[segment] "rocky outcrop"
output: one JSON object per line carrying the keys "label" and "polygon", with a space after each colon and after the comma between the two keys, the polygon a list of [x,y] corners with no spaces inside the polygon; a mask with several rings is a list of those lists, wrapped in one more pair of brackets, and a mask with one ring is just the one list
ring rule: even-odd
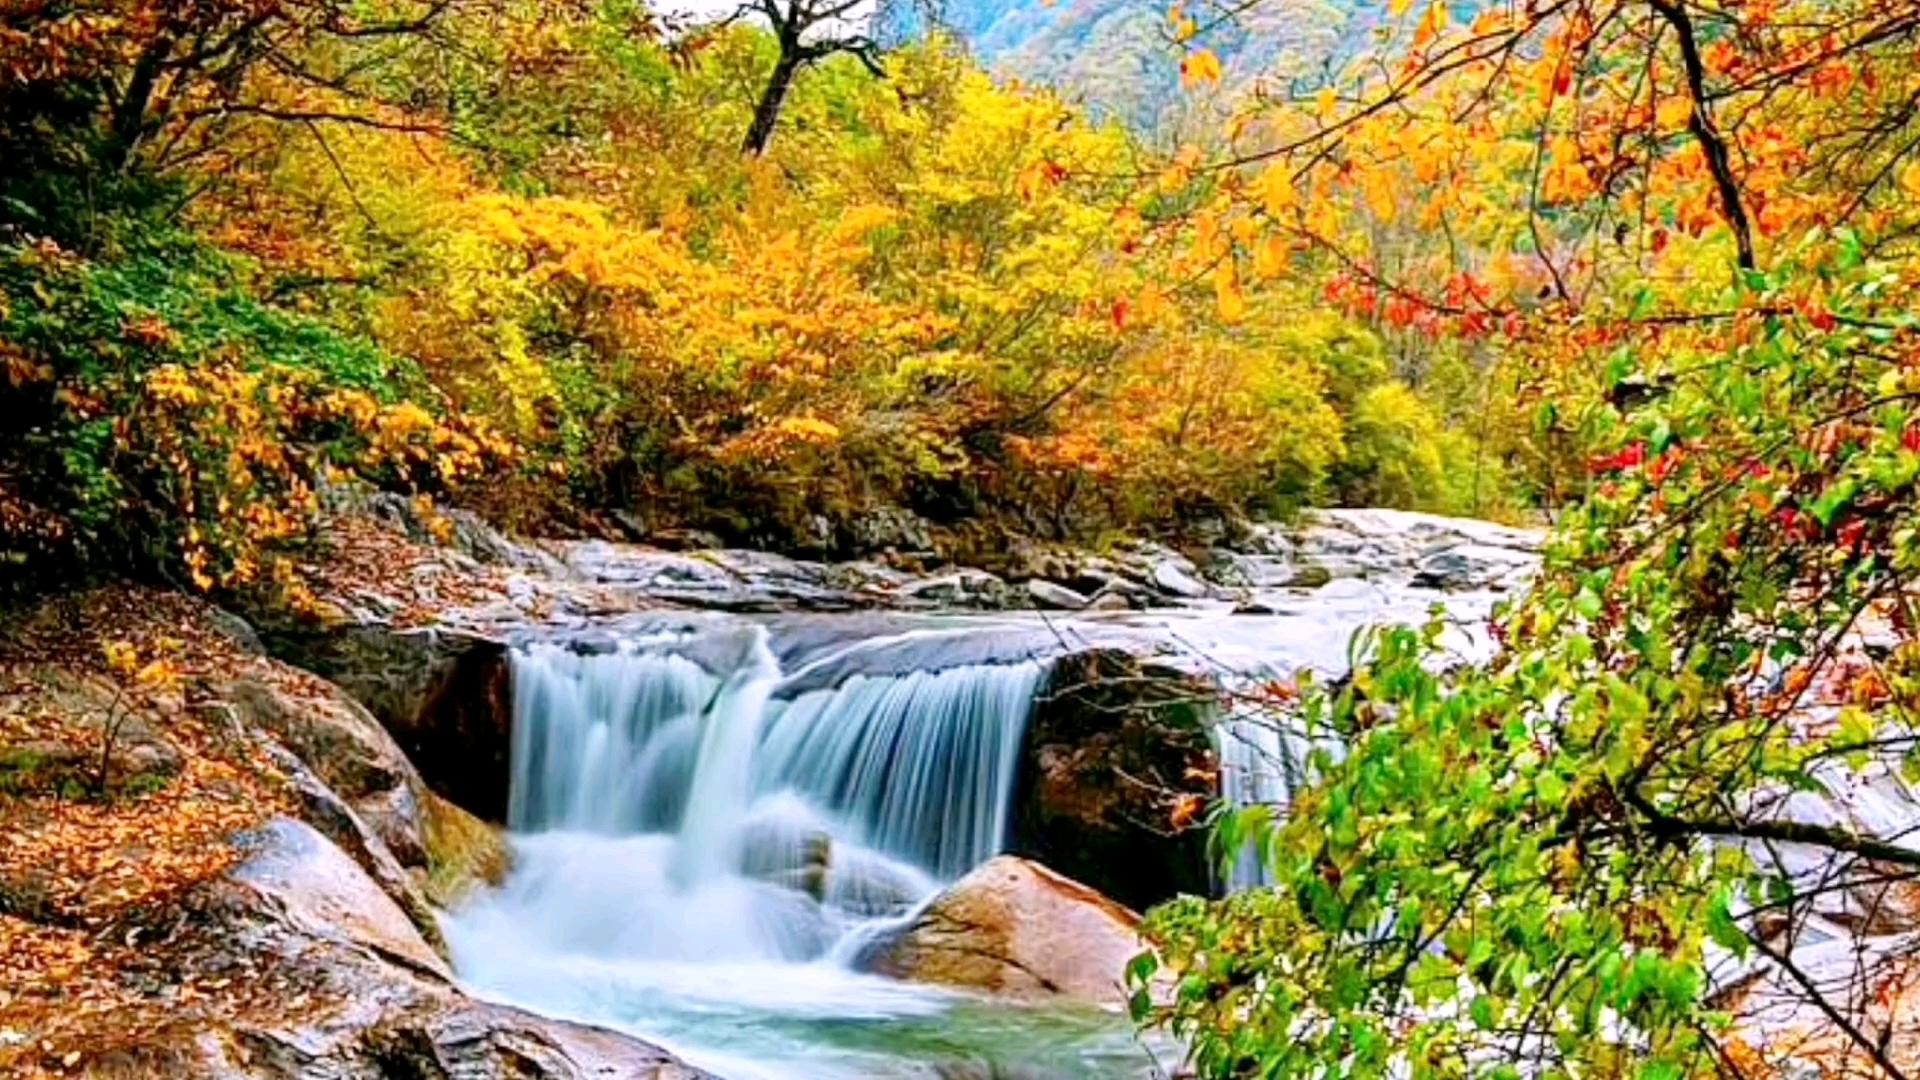
{"label": "rocky outcrop", "polygon": [[478,634],[442,627],[400,628],[371,624],[285,629],[266,635],[273,653],[334,683],[375,717],[429,789],[486,820],[504,822],[511,742],[511,699],[509,667],[504,644]]}
{"label": "rocky outcrop", "polygon": [[243,670],[227,681],[209,685],[207,707],[231,710],[234,719],[249,728],[265,731],[309,768],[326,787],[346,801],[404,866],[424,866],[426,859],[418,800],[426,789],[409,760],[383,726],[367,710],[336,687],[319,679],[266,679],[256,671]]}
{"label": "rocky outcrop", "polygon": [[1198,813],[1216,793],[1214,751],[1205,726],[1217,691],[1203,680],[1115,649],[1073,653],[1056,661],[1028,725],[1022,769],[1016,790],[1010,850],[1037,860],[1141,910],[1182,893],[1206,895],[1214,888],[1206,851],[1206,833]]}
{"label": "rocky outcrop", "polygon": [[905,980],[972,989],[1019,998],[1117,1006],[1127,1001],[1126,970],[1129,961],[1145,949],[1137,934],[1138,916],[1094,890],[1031,861],[1004,855],[986,863],[938,895],[900,929],[868,946],[859,963],[867,970]]}
{"label": "rocky outcrop", "polygon": [[280,818],[244,840],[253,854],[229,875],[188,898],[193,930],[161,942],[173,978],[184,982],[215,973],[246,972],[245,985],[226,975],[211,982],[224,992],[216,1008],[186,1009],[168,1025],[83,1055],[75,1063],[85,1075],[105,1077],[167,1076],[224,1080],[386,1080],[391,1077],[487,1080],[698,1080],[702,1075],[651,1044],[603,1029],[558,1021],[471,999],[452,984],[449,970],[390,899],[324,836],[302,823]]}
{"label": "rocky outcrop", "polygon": [[433,792],[391,734],[366,708],[334,684],[258,659],[241,667],[227,679],[205,684],[200,709],[223,712],[228,720],[267,738],[267,752],[290,782],[304,817],[357,863],[408,916],[436,948],[441,946],[431,906],[449,904],[476,881],[497,881],[505,869],[504,847],[496,831]]}

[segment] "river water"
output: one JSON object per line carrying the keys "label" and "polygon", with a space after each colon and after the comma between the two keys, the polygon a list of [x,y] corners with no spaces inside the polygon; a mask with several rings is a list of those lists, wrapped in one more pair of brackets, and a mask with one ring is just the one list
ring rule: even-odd
{"label": "river water", "polygon": [[[515,721],[510,822],[516,864],[510,879],[445,922],[460,977],[478,993],[540,1012],[620,1028],[658,1043],[728,1080],[891,1080],[895,1078],[1078,1080],[1167,1076],[1179,1060],[1176,1047],[1139,1038],[1123,1015],[1091,1009],[1029,1007],[857,973],[850,962],[862,943],[908,916],[941,887],[1002,849],[1026,720],[1052,657],[1096,644],[1162,652],[1187,666],[1245,677],[1343,667],[1350,634],[1365,621],[1418,618],[1431,598],[1377,594],[1264,617],[1178,612],[1061,622],[1031,617],[976,616],[894,622],[718,618],[621,629],[610,645],[525,644],[514,652]],[[1244,799],[1284,796],[1285,734],[1224,721],[1219,735],[1228,794]]]}

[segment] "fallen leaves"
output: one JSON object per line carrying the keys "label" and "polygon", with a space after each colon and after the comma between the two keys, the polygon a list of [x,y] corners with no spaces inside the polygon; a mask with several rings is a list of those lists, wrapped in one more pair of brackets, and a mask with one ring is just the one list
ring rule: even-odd
{"label": "fallen leaves", "polygon": [[[54,601],[19,621],[0,641],[0,878],[0,1075],[55,1076],[86,1068],[86,1055],[133,1030],[136,1014],[158,1023],[184,1006],[217,999],[227,991],[179,970],[155,975],[155,952],[182,922],[174,913],[186,892],[227,872],[242,856],[231,840],[292,806],[282,778],[250,740],[197,700],[190,687],[245,666],[301,677],[242,651],[207,621],[208,608],[184,597],[130,589]],[[116,765],[117,785],[103,799],[89,787],[47,781],[67,761],[96,759],[103,730],[115,708],[124,708],[129,760],[165,763],[146,772]]]}

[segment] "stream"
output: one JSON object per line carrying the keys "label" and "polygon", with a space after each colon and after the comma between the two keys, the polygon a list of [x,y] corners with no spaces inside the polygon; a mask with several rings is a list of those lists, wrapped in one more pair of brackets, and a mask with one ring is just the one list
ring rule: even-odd
{"label": "stream", "polygon": [[[909,917],[938,890],[1002,850],[1027,719],[1053,658],[1095,646],[1155,654],[1198,672],[1236,678],[1344,668],[1350,635],[1365,622],[1420,619],[1437,594],[1372,587],[1329,591],[1267,616],[1188,610],[1054,618],[1033,614],[941,616],[668,616],[599,628],[592,641],[525,641],[513,651],[514,733],[509,820],[516,865],[509,879],[445,921],[459,975],[475,993],[547,1014],[619,1028],[658,1043],[726,1080],[886,1080],[925,1077],[1078,1080],[1167,1076],[1180,1061],[1176,1045],[1139,1035],[1119,1012],[1022,1005],[859,973],[854,962],[863,944]],[[1272,729],[1242,731],[1224,722],[1217,733],[1230,798],[1275,798],[1284,793],[1282,741]],[[1446,598],[1466,621],[1485,615],[1491,595]]]}

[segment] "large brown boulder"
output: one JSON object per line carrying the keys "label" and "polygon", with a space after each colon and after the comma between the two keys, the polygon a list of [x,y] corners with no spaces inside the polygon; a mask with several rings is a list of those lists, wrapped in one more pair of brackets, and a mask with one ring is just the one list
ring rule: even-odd
{"label": "large brown boulder", "polygon": [[1093,650],[1058,659],[1030,718],[1016,791],[1009,851],[1044,863],[1140,911],[1180,894],[1208,895],[1215,889],[1201,811],[1216,794],[1216,756],[1206,728],[1216,695],[1212,685],[1174,669],[1115,650]]}
{"label": "large brown boulder", "polygon": [[1128,962],[1146,949],[1138,935],[1138,915],[1090,888],[1026,859],[1003,855],[979,867],[938,895],[904,928],[870,946],[861,962],[862,968],[894,978],[987,991],[1020,998],[1049,999],[1096,1005],[1121,1005],[1128,999],[1125,977]]}
{"label": "large brown boulder", "polygon": [[227,710],[245,727],[266,732],[306,765],[324,785],[350,805],[404,866],[425,866],[426,858],[420,801],[427,788],[399,746],[376,718],[339,688],[320,679],[280,669],[263,660],[242,670],[226,682],[209,686],[201,707]]}

